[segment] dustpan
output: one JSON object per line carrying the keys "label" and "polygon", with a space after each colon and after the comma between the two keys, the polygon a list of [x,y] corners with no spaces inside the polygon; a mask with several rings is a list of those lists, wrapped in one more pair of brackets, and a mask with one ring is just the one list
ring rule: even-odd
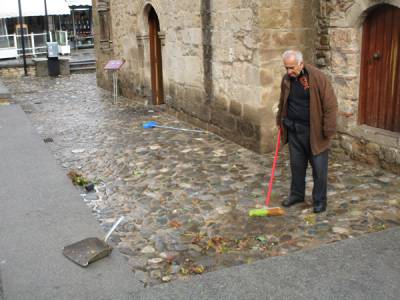
{"label": "dustpan", "polygon": [[120,217],[119,219],[113,226],[106,235],[104,239],[96,238],[98,237],[90,237],[64,247],[63,252],[64,256],[71,260],[82,267],[86,267],[90,264],[107,256],[111,253],[113,248],[107,244],[107,241],[110,236],[124,218],[125,217]]}

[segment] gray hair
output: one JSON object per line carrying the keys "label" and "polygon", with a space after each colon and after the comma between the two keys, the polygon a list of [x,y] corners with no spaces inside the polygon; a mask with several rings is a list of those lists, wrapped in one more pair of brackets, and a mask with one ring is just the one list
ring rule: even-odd
{"label": "gray hair", "polygon": [[283,53],[282,58],[284,60],[289,59],[291,57],[295,57],[298,64],[302,63],[303,61],[303,55],[300,51],[292,50],[288,50]]}

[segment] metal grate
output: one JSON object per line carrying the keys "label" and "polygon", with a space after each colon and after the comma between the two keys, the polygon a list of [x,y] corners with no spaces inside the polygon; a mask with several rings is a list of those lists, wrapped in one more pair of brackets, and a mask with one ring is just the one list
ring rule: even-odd
{"label": "metal grate", "polygon": [[54,142],[53,138],[49,137],[43,139],[44,143],[50,143]]}

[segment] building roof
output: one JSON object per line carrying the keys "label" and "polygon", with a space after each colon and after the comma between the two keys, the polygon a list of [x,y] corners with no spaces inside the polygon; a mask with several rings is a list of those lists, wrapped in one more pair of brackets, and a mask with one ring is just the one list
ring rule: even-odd
{"label": "building roof", "polygon": [[66,2],[67,2],[69,6],[92,6],[92,0],[66,0]]}
{"label": "building roof", "polygon": [[[21,0],[21,8],[23,17],[32,16],[45,16],[44,0]],[[47,0],[47,11],[48,15],[70,15],[70,8],[65,0]],[[18,0],[7,0],[2,3],[0,13],[0,18],[11,18],[18,17],[19,13]]]}

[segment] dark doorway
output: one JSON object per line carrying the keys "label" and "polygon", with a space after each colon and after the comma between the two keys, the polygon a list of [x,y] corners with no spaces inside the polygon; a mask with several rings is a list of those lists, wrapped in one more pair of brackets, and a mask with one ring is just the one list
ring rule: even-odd
{"label": "dark doorway", "polygon": [[158,34],[160,30],[159,20],[155,11],[152,7],[149,12],[148,23],[149,21],[149,29],[150,51],[151,79],[152,95],[152,100],[155,105],[163,104],[164,102],[163,84],[162,67],[161,42]]}
{"label": "dark doorway", "polygon": [[397,132],[400,132],[400,57],[399,53],[400,37],[400,9],[390,5],[383,5],[374,9],[368,16],[364,24],[363,31],[360,88],[360,100],[359,119],[360,123],[375,127]]}

